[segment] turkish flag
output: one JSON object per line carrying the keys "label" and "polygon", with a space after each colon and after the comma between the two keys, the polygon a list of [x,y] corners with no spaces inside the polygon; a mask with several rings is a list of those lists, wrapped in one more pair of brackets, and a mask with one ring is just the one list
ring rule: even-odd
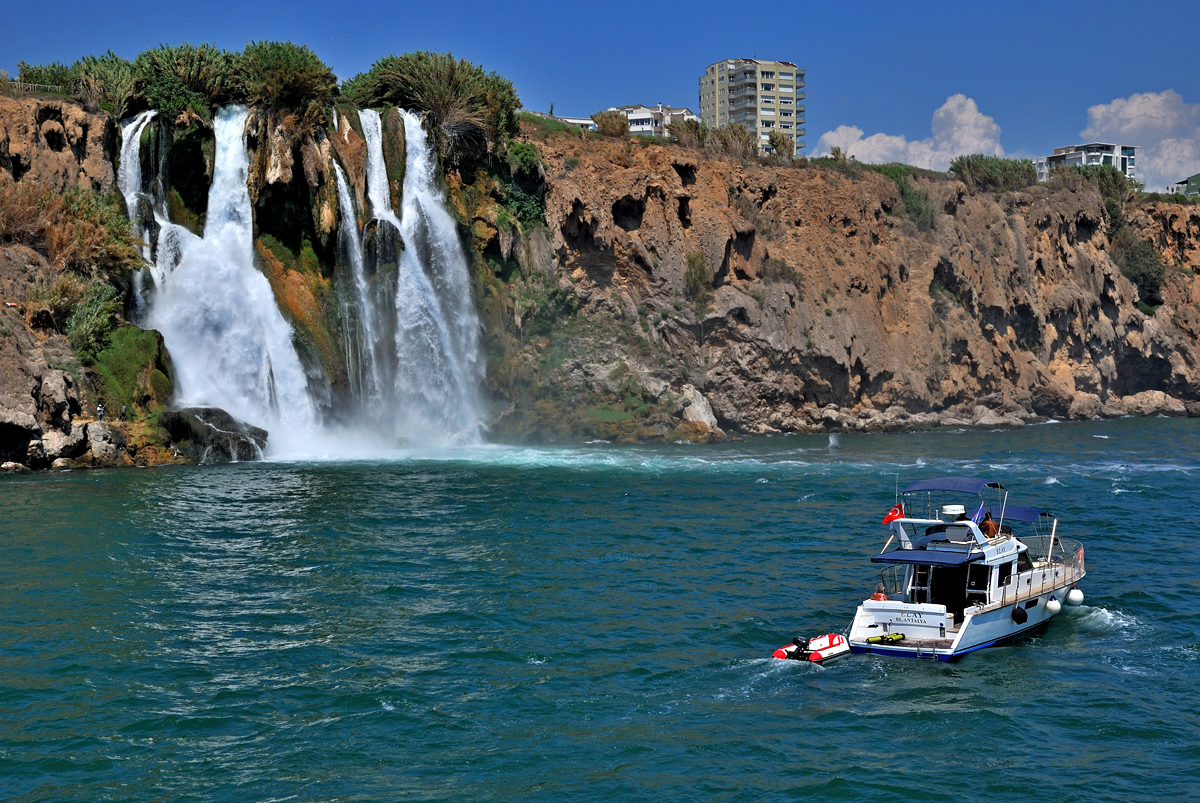
{"label": "turkish flag", "polygon": [[904,517],[903,505],[902,503],[892,508],[882,521],[882,524],[886,525],[887,524],[894,520],[899,519]]}

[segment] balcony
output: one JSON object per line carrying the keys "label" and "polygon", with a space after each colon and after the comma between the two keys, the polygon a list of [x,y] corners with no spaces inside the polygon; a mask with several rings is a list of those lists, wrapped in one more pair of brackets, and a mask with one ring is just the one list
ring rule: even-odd
{"label": "balcony", "polygon": [[752,85],[746,85],[736,89],[730,89],[728,94],[731,96],[744,94],[747,93],[754,93],[758,90],[755,85],[751,84]]}

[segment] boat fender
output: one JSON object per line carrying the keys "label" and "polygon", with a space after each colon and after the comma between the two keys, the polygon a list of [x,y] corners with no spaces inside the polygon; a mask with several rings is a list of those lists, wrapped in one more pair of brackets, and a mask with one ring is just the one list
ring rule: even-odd
{"label": "boat fender", "polygon": [[1084,600],[1084,593],[1076,587],[1073,587],[1066,595],[1065,600],[1066,604],[1073,606],[1077,606],[1082,604]]}
{"label": "boat fender", "polygon": [[1011,617],[1017,625],[1024,624],[1028,619],[1028,615],[1025,609],[1019,605],[1012,608]]}
{"label": "boat fender", "polygon": [[1045,608],[1050,615],[1056,615],[1062,610],[1062,603],[1052,596],[1046,603]]}
{"label": "boat fender", "polygon": [[903,633],[891,633],[886,635],[869,637],[866,643],[873,644],[895,643],[904,640],[905,636]]}

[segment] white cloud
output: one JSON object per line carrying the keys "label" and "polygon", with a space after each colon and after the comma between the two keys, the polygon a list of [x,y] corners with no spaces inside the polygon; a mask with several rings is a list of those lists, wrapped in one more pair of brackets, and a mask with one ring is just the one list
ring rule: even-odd
{"label": "white cloud", "polygon": [[1138,179],[1146,184],[1147,189],[1161,189],[1200,171],[1200,108],[1200,104],[1187,104],[1178,92],[1167,90],[1160,93],[1148,92],[1115,99],[1111,103],[1094,105],[1088,109],[1089,125],[1079,135],[1086,141],[1106,141],[1139,146],[1137,170]]}
{"label": "white cloud", "polygon": [[875,163],[901,162],[928,169],[945,170],[957,155],[976,153],[1000,156],[1005,155],[998,139],[1002,128],[992,118],[981,113],[974,100],[960,93],[950,97],[934,114],[932,120],[932,138],[910,142],[902,135],[896,136],[879,133],[863,138],[863,129],[843,125],[822,135],[816,146],[816,155],[827,155],[835,145],[860,161]]}

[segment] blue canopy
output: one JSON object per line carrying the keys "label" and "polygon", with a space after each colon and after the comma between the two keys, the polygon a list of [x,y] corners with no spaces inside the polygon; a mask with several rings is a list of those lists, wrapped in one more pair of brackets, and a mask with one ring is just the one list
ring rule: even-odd
{"label": "blue canopy", "polygon": [[[1003,513],[1005,521],[1011,520],[1030,523],[1035,522],[1039,517],[1046,516],[1048,517],[1052,515],[1044,510],[1033,508],[1009,505],[1004,508]],[[997,516],[999,511],[995,511],[992,516]]]}
{"label": "blue canopy", "polygon": [[978,495],[985,487],[1004,489],[1000,483],[986,480],[981,478],[965,477],[944,477],[913,482],[905,490],[905,494],[922,491],[937,491],[960,492]]}
{"label": "blue canopy", "polygon": [[983,554],[979,552],[972,553],[967,551],[944,551],[920,549],[899,549],[872,556],[870,562],[886,564],[916,564],[931,565],[941,567],[952,567],[959,566],[984,558]]}

